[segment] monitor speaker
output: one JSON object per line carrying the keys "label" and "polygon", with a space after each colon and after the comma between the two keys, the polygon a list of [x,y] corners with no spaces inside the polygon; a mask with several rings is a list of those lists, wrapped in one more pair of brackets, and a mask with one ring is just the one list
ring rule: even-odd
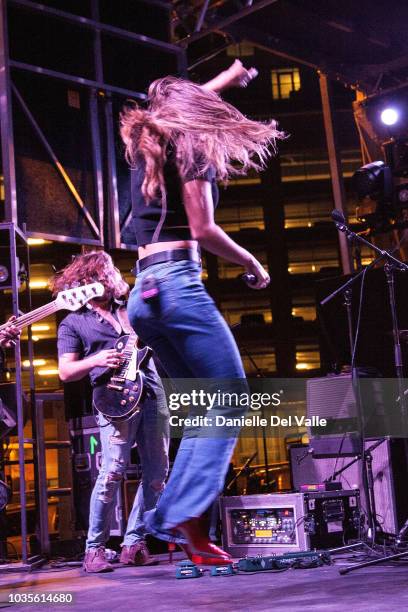
{"label": "monitor speaker", "polygon": [[[399,417],[395,412],[387,409],[391,402],[395,402],[398,395],[397,383],[392,380],[386,380],[376,377],[376,373],[369,369],[359,369],[358,377],[359,392],[356,387],[357,381],[353,380],[351,374],[332,375],[307,380],[307,416],[312,419],[316,416],[320,419],[326,419],[326,427],[316,427],[312,426],[308,428],[309,439],[313,441],[314,453],[327,456],[353,455],[360,450],[360,428],[366,439],[377,438],[387,434],[399,435],[401,431]],[[356,397],[359,393],[362,420],[364,426],[360,427]]]}

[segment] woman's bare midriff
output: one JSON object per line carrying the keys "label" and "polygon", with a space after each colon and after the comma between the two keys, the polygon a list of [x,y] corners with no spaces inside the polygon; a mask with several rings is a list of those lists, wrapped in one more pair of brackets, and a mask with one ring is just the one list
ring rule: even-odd
{"label": "woman's bare midriff", "polygon": [[182,240],[178,241],[161,242],[150,244],[145,245],[138,248],[138,253],[139,259],[143,259],[143,258],[153,254],[165,251],[176,249],[185,249],[187,248],[197,252],[198,246],[197,241],[191,240]]}

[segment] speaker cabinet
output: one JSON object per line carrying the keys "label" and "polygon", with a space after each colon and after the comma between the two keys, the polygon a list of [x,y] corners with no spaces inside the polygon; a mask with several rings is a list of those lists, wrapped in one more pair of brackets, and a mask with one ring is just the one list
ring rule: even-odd
{"label": "speaker cabinet", "polygon": [[[99,427],[92,415],[79,418],[71,419],[69,427],[73,450],[73,486],[76,530],[87,531],[89,524],[90,499],[101,465],[102,458]],[[140,479],[135,479],[135,475],[139,476],[139,464],[133,463],[132,457],[122,485],[118,490],[115,502],[115,508],[111,519],[110,536],[123,536],[126,528],[126,522],[130,513]]]}
{"label": "speaker cabinet", "polygon": [[[377,518],[384,531],[388,533],[397,533],[402,526],[408,516],[408,490],[406,484],[408,480],[408,441],[404,439],[385,439],[372,451],[374,490]],[[334,473],[351,462],[354,458],[346,457],[313,458],[313,445],[292,445],[290,449],[290,460],[292,483],[294,490],[299,490],[301,485],[321,483],[332,477]],[[344,490],[357,489],[363,490],[362,482],[361,461],[356,461],[342,472],[335,480],[341,482]],[[366,450],[375,444],[377,440],[365,441]],[[366,502],[362,493],[362,507],[366,510]]]}

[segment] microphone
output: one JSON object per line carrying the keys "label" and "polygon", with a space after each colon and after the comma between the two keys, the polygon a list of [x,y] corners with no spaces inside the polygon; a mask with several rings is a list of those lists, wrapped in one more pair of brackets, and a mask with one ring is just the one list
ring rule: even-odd
{"label": "microphone", "polygon": [[241,280],[245,282],[248,286],[255,285],[258,279],[257,278],[254,274],[246,273],[245,273],[241,275]]}

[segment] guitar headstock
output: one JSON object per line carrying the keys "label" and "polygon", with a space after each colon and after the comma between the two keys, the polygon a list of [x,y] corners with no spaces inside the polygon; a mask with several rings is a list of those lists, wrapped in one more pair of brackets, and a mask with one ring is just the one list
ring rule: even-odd
{"label": "guitar headstock", "polygon": [[86,304],[90,300],[98,297],[102,297],[105,291],[104,286],[98,282],[80,286],[59,292],[55,300],[58,309],[64,309],[72,311],[78,310]]}

